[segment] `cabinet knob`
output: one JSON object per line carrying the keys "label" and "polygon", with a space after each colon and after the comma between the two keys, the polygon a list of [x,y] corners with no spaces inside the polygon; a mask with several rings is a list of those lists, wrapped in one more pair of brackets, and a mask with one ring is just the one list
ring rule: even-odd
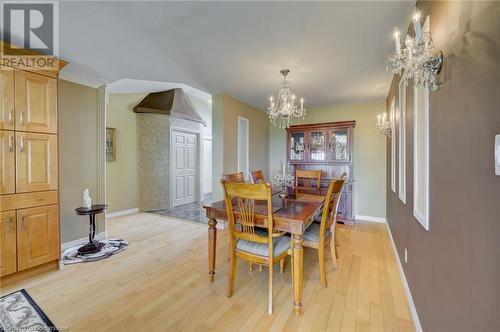
{"label": "cabinet knob", "polygon": [[25,148],[24,147],[24,139],[21,135],[20,140],[20,152],[24,152]]}
{"label": "cabinet knob", "polygon": [[23,126],[24,118],[23,113],[25,112],[20,112],[19,119],[19,125],[22,126]]}

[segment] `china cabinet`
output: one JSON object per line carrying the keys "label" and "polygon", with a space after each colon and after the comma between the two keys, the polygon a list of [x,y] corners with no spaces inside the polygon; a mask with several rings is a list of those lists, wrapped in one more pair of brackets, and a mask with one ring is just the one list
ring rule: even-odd
{"label": "china cabinet", "polygon": [[322,170],[322,186],[326,187],[331,179],[339,178],[345,172],[347,175],[347,179],[339,204],[339,220],[345,223],[354,224],[353,194],[354,188],[353,163],[353,132],[356,124],[355,121],[344,121],[342,122],[336,122],[290,126],[287,130],[287,160],[295,169],[318,170]]}

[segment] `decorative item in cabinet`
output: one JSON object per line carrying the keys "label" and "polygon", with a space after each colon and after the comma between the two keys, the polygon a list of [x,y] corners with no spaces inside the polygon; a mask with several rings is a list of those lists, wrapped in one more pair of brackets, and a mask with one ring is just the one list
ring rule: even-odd
{"label": "decorative item in cabinet", "polygon": [[289,139],[289,154],[290,152],[289,159],[292,161],[303,161],[304,159],[305,143],[305,137],[304,133],[296,132],[298,133],[294,133],[290,134]]}
{"label": "decorative item in cabinet", "polygon": [[349,129],[339,129],[337,130],[332,130],[330,133],[330,141],[329,145],[331,160],[334,161],[349,161],[350,157],[349,148]]}
{"label": "decorative item in cabinet", "polygon": [[326,161],[325,137],[325,132],[321,131],[313,131],[308,134],[309,142],[307,143],[308,151],[308,160],[312,162],[322,162]]}

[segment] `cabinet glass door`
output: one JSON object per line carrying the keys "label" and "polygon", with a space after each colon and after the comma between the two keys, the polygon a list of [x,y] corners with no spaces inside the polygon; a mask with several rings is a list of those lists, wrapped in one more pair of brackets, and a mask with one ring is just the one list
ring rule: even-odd
{"label": "cabinet glass door", "polygon": [[300,132],[292,132],[289,137],[290,141],[289,143],[290,151],[290,160],[293,161],[303,161],[304,159],[305,144],[304,143],[305,138],[305,134]]}
{"label": "cabinet glass door", "polygon": [[310,132],[309,141],[309,157],[310,161],[314,161],[318,162],[326,160],[326,156],[325,141],[326,136],[324,132],[318,131]]}
{"label": "cabinet glass door", "polygon": [[329,148],[331,153],[331,159],[338,161],[348,161],[349,159],[348,131],[348,129],[342,129],[340,130],[336,130],[331,132]]}

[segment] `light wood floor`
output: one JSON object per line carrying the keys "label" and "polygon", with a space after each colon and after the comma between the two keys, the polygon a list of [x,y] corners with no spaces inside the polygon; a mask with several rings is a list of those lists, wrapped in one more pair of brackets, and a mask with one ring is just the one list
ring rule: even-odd
{"label": "light wood floor", "polygon": [[74,265],[15,284],[2,284],[2,293],[25,287],[56,325],[69,331],[172,331],[176,330],[221,331],[251,330],[322,331],[410,331],[414,330],[403,288],[386,229],[384,224],[359,222],[353,227],[339,226],[340,269],[334,272],[329,255],[327,266],[329,288],[320,286],[317,258],[314,250],[305,249],[303,312],[301,316],[293,315],[291,279],[289,262],[284,275],[275,274],[274,315],[267,315],[267,270],[249,272],[247,263],[239,262],[234,295],[230,299],[226,297],[227,277],[227,237],[225,231],[219,231],[216,281],[210,285],[207,275],[207,230],[205,226],[170,220],[164,217],[150,214],[137,214],[110,220],[107,226],[109,236],[127,239],[131,246],[125,251],[104,261]]}

